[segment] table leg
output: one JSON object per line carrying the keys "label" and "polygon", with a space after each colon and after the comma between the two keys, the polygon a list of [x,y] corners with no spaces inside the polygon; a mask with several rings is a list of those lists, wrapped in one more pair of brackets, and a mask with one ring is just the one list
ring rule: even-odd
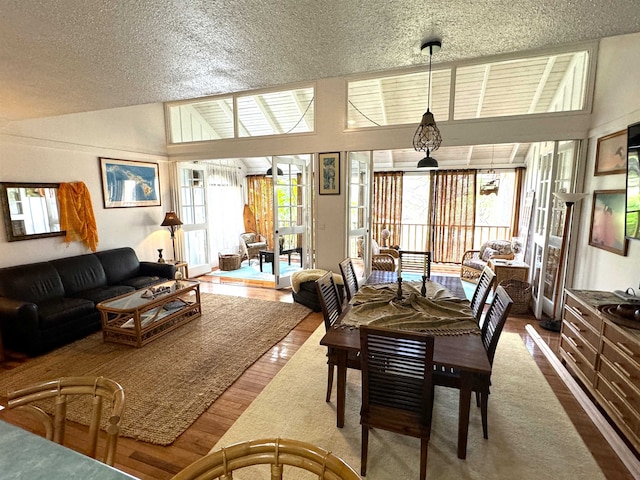
{"label": "table leg", "polygon": [[470,405],[472,390],[472,374],[463,370],[461,373],[461,380],[459,404],[458,446],[457,453],[459,459],[465,459],[466,457],[468,432]]}
{"label": "table leg", "polygon": [[263,254],[261,253],[259,253],[259,264],[260,272],[263,272]]}
{"label": "table leg", "polygon": [[347,358],[348,354],[347,350],[337,349],[337,427],[340,428],[344,427],[345,413],[346,387],[347,365]]}

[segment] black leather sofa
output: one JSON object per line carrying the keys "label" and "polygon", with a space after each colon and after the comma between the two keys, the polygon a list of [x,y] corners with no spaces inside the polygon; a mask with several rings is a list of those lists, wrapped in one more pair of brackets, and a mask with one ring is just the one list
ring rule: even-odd
{"label": "black leather sofa", "polygon": [[0,269],[0,327],[6,348],[32,355],[38,355],[99,330],[101,326],[100,316],[95,304],[107,299],[174,278],[176,269],[174,265],[139,261],[133,249],[125,247],[105,251]]}

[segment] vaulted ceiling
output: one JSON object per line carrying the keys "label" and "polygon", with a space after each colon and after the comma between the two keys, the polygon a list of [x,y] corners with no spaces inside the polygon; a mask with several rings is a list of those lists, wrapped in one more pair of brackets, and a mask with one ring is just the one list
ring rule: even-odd
{"label": "vaulted ceiling", "polygon": [[637,0],[553,0],[481,0],[470,2],[446,0],[374,0],[366,1],[348,0],[149,0],[127,1],[99,0],[3,0],[0,4],[0,125],[7,121],[206,96],[357,73],[380,71],[422,64],[427,60],[419,53],[422,40],[437,36],[443,39],[443,48],[433,63],[476,58],[501,53],[531,50],[640,31]]}

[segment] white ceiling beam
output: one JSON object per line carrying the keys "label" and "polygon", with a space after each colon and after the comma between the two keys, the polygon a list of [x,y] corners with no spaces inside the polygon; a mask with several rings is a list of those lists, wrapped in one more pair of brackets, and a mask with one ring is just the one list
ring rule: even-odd
{"label": "white ceiling beam", "polygon": [[528,110],[530,114],[534,112],[536,107],[543,92],[550,75],[551,74],[556,61],[557,56],[549,56],[545,69],[541,77],[535,92]]}

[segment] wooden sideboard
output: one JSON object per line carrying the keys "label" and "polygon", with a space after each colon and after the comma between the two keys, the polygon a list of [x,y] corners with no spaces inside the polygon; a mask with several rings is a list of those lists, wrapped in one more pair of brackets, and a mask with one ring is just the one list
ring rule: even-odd
{"label": "wooden sideboard", "polygon": [[559,356],[568,369],[579,379],[598,405],[603,409],[636,450],[640,453],[640,330],[623,327],[614,322],[612,316],[600,310],[601,306],[619,304],[621,299],[608,292],[567,289],[566,293],[559,351]]}

